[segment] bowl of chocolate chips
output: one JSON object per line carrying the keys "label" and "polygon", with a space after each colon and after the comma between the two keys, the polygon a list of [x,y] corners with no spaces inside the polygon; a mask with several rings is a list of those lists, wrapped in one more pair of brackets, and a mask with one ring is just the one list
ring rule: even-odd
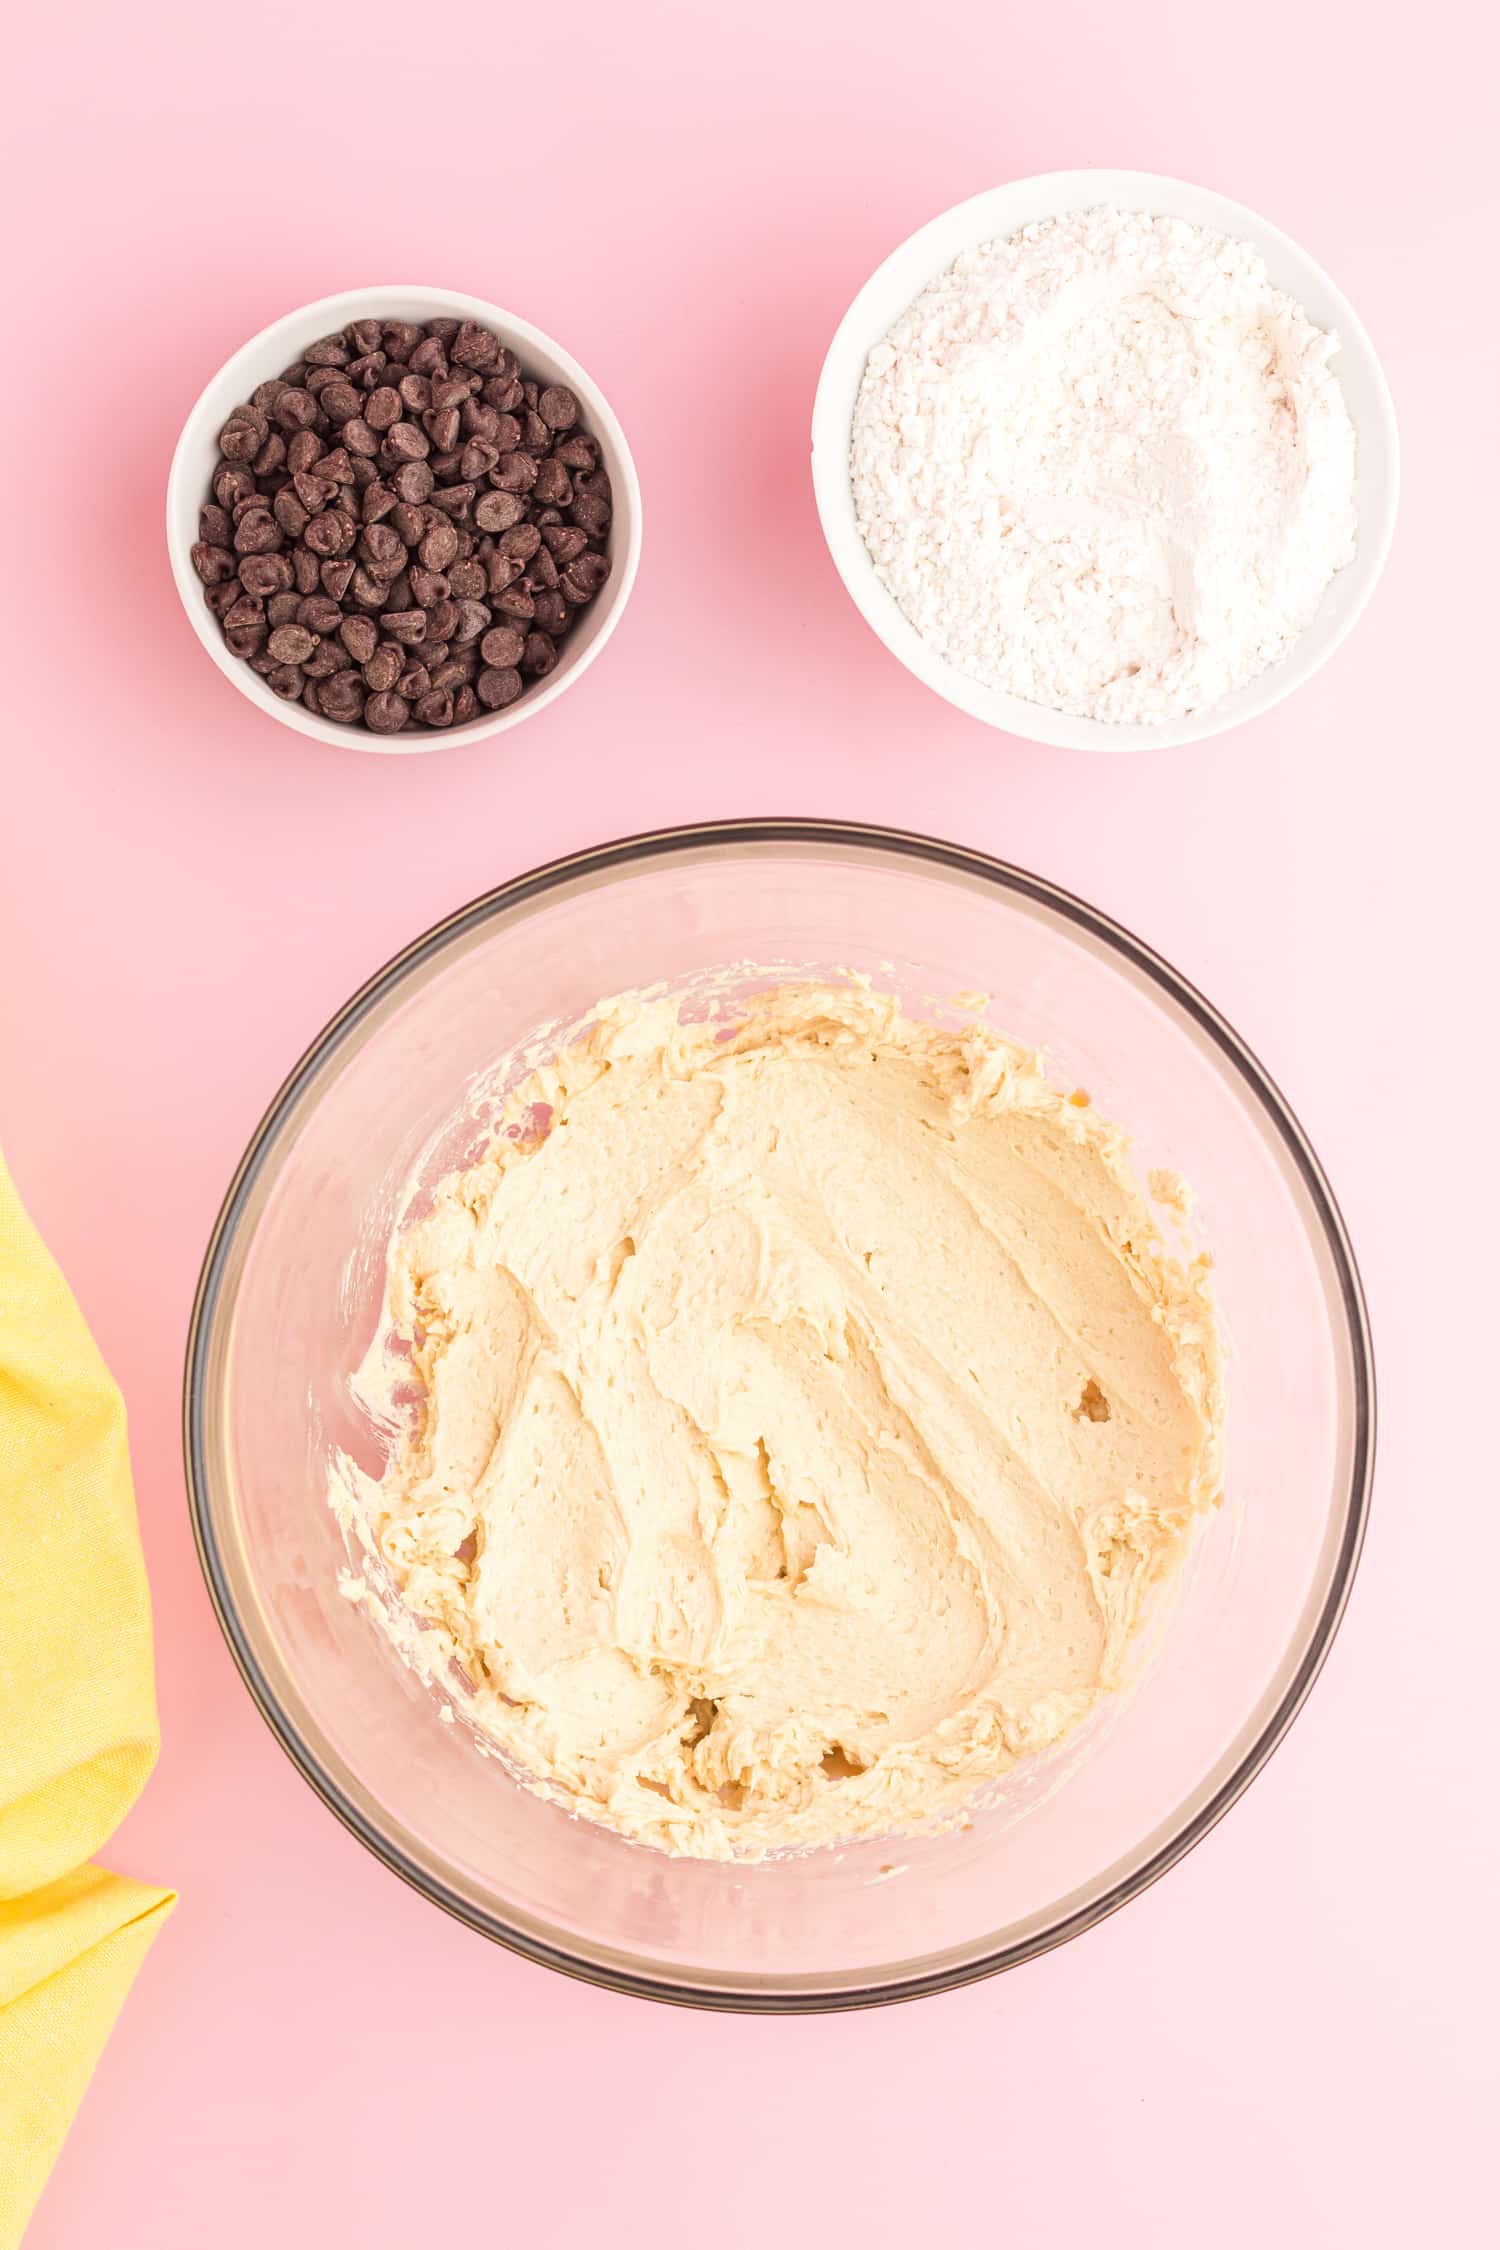
{"label": "bowl of chocolate chips", "polygon": [[305,734],[371,751],[405,753],[498,734],[545,707],[587,668],[614,630],[635,576],[640,544],[641,494],[627,442],[607,399],[581,366],[540,330],[485,301],[449,292],[391,285],[328,297],[286,316],[246,344],[210,381],[190,414],[175,452],[167,493],[168,552],[186,612],[209,656],[254,704]]}

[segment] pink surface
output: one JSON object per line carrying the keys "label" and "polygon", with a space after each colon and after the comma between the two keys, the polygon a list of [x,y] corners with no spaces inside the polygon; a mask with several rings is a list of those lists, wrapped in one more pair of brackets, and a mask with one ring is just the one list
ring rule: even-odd
{"label": "pink surface", "polygon": [[[35,2250],[463,2240],[638,2245],[947,2241],[1379,2245],[1470,2237],[1493,2089],[1492,1342],[1480,1236],[1494,1236],[1492,834],[1496,333],[1488,64],[1465,48],[1480,11],[1440,4],[1409,51],[1351,0],[1218,12],[1189,1],[881,11],[770,0],[745,18],[682,6],[496,14],[160,4],[142,16],[93,1],[31,12],[13,42],[7,204],[25,226],[11,259],[6,525],[25,562],[7,616],[8,789],[0,877],[0,1126],[15,1173],[125,1386],[157,1613],[166,1750],[113,1862],[184,1893],[118,2028],[28,2240]],[[1326,1160],[1364,1263],[1384,1388],[1375,1520],[1350,1615],[1310,1707],[1251,1794],[1170,1879],[1086,1939],[1003,1980],[876,2016],[762,2022],[650,2009],[550,1977],[446,1921],[367,1857],[314,1800],[256,1717],[221,1643],[191,1551],[178,1453],[178,1370],[198,1260],[224,1185],[283,1070],[367,971],[454,904],[537,861],[629,829],[754,811],[850,815],[959,837],[1057,877],[1141,931],[1225,1008],[1286,1089]],[[1161,170],[1221,188],[1289,228],[1348,289],[1384,354],[1403,425],[1407,495],[1388,576],[1355,639],[1294,701],[1207,748],[1096,762],[994,736],[921,691],[859,623],[820,545],[806,469],[808,413],[822,350],[849,296],[890,246],[936,210],[1008,175],[1086,162]],[[631,613],[597,667],[556,709],[503,742],[406,761],[327,751],[276,729],[214,674],[176,607],[159,528],[170,446],[201,381],[247,333],[312,295],[391,275],[428,278],[509,304],[567,342],[606,386],[632,437],[646,495],[646,554]]]}

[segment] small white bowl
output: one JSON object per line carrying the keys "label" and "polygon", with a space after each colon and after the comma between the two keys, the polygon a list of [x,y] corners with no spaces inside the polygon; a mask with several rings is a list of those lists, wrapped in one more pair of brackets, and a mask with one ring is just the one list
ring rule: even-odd
{"label": "small white bowl", "polygon": [[[834,336],[819,381],[812,422],[812,473],[819,514],[835,565],[869,626],[913,674],[951,704],[1022,739],[1068,748],[1117,752],[1196,742],[1266,711],[1313,674],[1349,632],[1372,593],[1386,559],[1396,515],[1399,479],[1398,437],[1389,389],[1370,339],[1346,297],[1298,244],[1249,209],[1211,191],[1143,172],[1065,171],[1018,180],[955,206],[917,231],[884,261],[857,295]],[[1148,726],[1114,724],[1068,715],[982,685],[958,671],[925,643],[879,579],[857,526],[850,477],[852,415],[868,353],[927,284],[964,251],[1046,218],[1101,205],[1175,217],[1253,244],[1264,257],[1272,281],[1299,302],[1318,326],[1336,331],[1341,346],[1334,361],[1355,427],[1358,447],[1356,556],[1334,579],[1312,624],[1283,659],[1204,712]]]}
{"label": "small white bowl", "polygon": [[[321,741],[381,754],[419,753],[494,737],[537,715],[585,672],[615,629],[635,579],[641,542],[641,494],[635,466],[621,426],[599,387],[576,361],[543,332],[486,300],[423,286],[386,285],[352,290],[309,303],[252,337],[210,380],[188,417],[173,458],[167,489],[167,539],[173,574],[188,617],[207,654],[237,689],[273,719]],[[232,410],[259,385],[296,360],[308,346],[354,318],[425,320],[436,318],[467,319],[491,328],[518,354],[526,377],[570,387],[580,400],[582,426],[598,441],[612,488],[613,513],[609,537],[610,577],[561,642],[558,666],[503,710],[445,730],[414,726],[387,737],[359,725],[334,723],[277,697],[248,663],[229,652],[189,556],[219,457],[216,436]]]}

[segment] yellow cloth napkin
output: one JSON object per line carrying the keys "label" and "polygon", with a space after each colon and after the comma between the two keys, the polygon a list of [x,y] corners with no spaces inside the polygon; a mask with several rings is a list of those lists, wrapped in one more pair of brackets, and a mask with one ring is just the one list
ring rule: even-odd
{"label": "yellow cloth napkin", "polygon": [[0,1159],[0,2250],[15,2250],[133,1976],[172,1902],[172,1895],[85,1864],[113,1831],[149,1776],[158,1748],[148,1595],[136,1527],[122,1402],[61,1276],[25,1216]]}

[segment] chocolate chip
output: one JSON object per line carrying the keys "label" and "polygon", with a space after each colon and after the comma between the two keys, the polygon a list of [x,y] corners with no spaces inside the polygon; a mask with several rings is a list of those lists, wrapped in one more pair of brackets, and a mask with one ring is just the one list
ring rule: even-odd
{"label": "chocolate chip", "polygon": [[265,620],[271,629],[295,623],[302,596],[290,589],[277,589],[265,602]]}
{"label": "chocolate chip", "polygon": [[560,592],[543,591],[534,596],[534,623],[536,628],[555,640],[566,632],[572,613]]}
{"label": "chocolate chip", "polygon": [[337,602],[327,595],[318,594],[301,598],[296,615],[297,622],[315,635],[322,636],[337,632],[342,613]]}
{"label": "chocolate chip", "polygon": [[558,565],[563,566],[582,553],[587,543],[587,536],[583,529],[572,525],[559,524],[546,526],[538,535]]}
{"label": "chocolate chip", "polygon": [[318,570],[318,581],[326,592],[335,600],[342,601],[350,586],[355,570],[353,559],[348,557],[323,560]]}
{"label": "chocolate chip", "polygon": [[378,631],[373,618],[365,615],[344,616],[338,628],[340,640],[355,664],[366,665],[374,655],[378,644]]}
{"label": "chocolate chip", "polygon": [[541,420],[552,430],[563,431],[573,428],[579,417],[579,403],[574,393],[564,386],[550,386],[540,392],[536,409]]}
{"label": "chocolate chip", "polygon": [[250,555],[275,551],[283,544],[284,534],[266,507],[249,509],[237,522],[233,542],[236,553]]}
{"label": "chocolate chip", "polygon": [[539,465],[534,457],[520,449],[502,454],[496,465],[489,473],[489,483],[497,490],[514,493],[529,493],[535,484]]}
{"label": "chocolate chip", "polygon": [[582,604],[592,599],[604,584],[609,574],[610,566],[608,556],[589,551],[574,558],[562,573],[562,589],[568,600],[575,604]]}
{"label": "chocolate chip", "polygon": [[573,497],[573,485],[566,469],[554,456],[540,462],[533,490],[536,500],[547,506],[567,506]]}
{"label": "chocolate chip", "polygon": [[393,574],[403,566],[406,554],[405,546],[398,533],[391,525],[382,522],[367,525],[359,536],[359,555],[372,571],[385,571]]}
{"label": "chocolate chip", "polygon": [[454,716],[454,697],[450,688],[438,689],[431,687],[413,706],[413,717],[429,727],[444,728],[451,724]]}
{"label": "chocolate chip", "polygon": [[321,558],[339,557],[347,553],[354,543],[356,528],[353,517],[339,507],[329,507],[312,519],[305,530],[305,544]]}
{"label": "chocolate chip", "polygon": [[518,697],[523,689],[519,671],[512,667],[506,668],[489,667],[481,672],[475,684],[475,692],[479,701],[486,709],[495,710],[503,708]]}
{"label": "chocolate chip", "polygon": [[504,615],[530,623],[535,617],[534,596],[519,582],[507,587],[494,596],[495,607]]}
{"label": "chocolate chip", "polygon": [[415,507],[425,504],[432,492],[434,484],[433,473],[424,461],[413,460],[397,468],[387,481],[399,500]]}
{"label": "chocolate chip", "polygon": [[522,577],[524,566],[520,559],[497,550],[490,553],[485,559],[485,565],[487,577],[486,590],[490,598],[496,596]]}
{"label": "chocolate chip", "polygon": [[352,669],[332,675],[321,683],[318,696],[318,708],[325,717],[338,722],[349,722],[363,715],[366,698],[366,689],[359,675]]}
{"label": "chocolate chip", "polygon": [[382,628],[394,640],[405,643],[415,642],[426,636],[426,615],[420,608],[383,613],[380,620]]}
{"label": "chocolate chip", "polygon": [[230,626],[226,621],[224,631],[225,642],[232,654],[243,659],[247,659],[259,653],[264,647],[267,636],[267,628],[263,622],[246,626]]}
{"label": "chocolate chip", "polygon": [[500,533],[519,523],[524,512],[524,505],[519,495],[508,491],[492,491],[482,494],[475,504],[474,519],[477,530],[488,533]]}
{"label": "chocolate chip", "polygon": [[524,581],[532,592],[554,590],[559,584],[559,568],[549,549],[542,545],[538,550],[527,569]]}
{"label": "chocolate chip", "polygon": [[292,562],[295,584],[301,593],[316,591],[320,583],[338,599],[338,589],[329,582],[325,571],[333,566],[320,566],[318,558],[301,542],[293,553]]}
{"label": "chocolate chip", "polygon": [[456,562],[446,573],[448,593],[456,599],[479,599],[488,589],[483,561],[475,559]]}
{"label": "chocolate chip", "polygon": [[476,600],[464,600],[456,605],[457,612],[456,621],[449,636],[456,645],[462,645],[476,640],[489,629],[493,612],[483,603]]}
{"label": "chocolate chip", "polygon": [[276,494],[272,507],[275,520],[288,537],[295,539],[300,536],[309,520],[310,511],[296,491],[294,485],[285,487]]}
{"label": "chocolate chip", "polygon": [[409,666],[398,678],[396,692],[411,703],[429,692],[431,684],[430,676],[426,667],[420,663]]}
{"label": "chocolate chip", "polygon": [[375,693],[383,693],[393,688],[405,666],[404,652],[394,642],[381,642],[363,668],[363,677],[368,688]]}
{"label": "chocolate chip", "polygon": [[219,450],[225,460],[234,463],[249,463],[260,448],[265,433],[257,422],[249,419],[244,410],[239,410],[225,423],[218,436]]}
{"label": "chocolate chip", "polygon": [[475,496],[475,486],[460,482],[451,484],[446,489],[440,486],[432,493],[429,506],[454,519],[466,518],[471,514]]}
{"label": "chocolate chip", "polygon": [[535,523],[523,522],[506,529],[497,539],[496,545],[500,554],[514,559],[523,565],[528,564],[536,554],[542,540],[542,532]]}
{"label": "chocolate chip", "polygon": [[340,434],[344,445],[355,459],[352,465],[352,474],[357,477],[361,460],[372,461],[378,454],[381,441],[374,428],[362,417],[356,416],[343,424]]}
{"label": "chocolate chip", "polygon": [[464,685],[455,693],[454,708],[454,725],[465,724],[476,717],[480,708],[474,687],[470,685]]}
{"label": "chocolate chip", "polygon": [[281,626],[271,633],[268,645],[269,653],[281,664],[300,665],[311,655],[317,643],[315,636],[299,625],[289,623]]}
{"label": "chocolate chip", "polygon": [[[284,663],[273,659],[273,668],[267,673],[267,683],[274,693],[285,700],[300,700],[304,684],[300,670],[296,665]],[[268,646],[266,654],[271,654]]]}
{"label": "chocolate chip", "polygon": [[350,356],[344,335],[339,333],[325,337],[304,350],[303,357],[309,366],[331,367],[342,367],[346,365]]}
{"label": "chocolate chip", "polygon": [[366,402],[364,410],[364,420],[371,431],[382,434],[389,430],[401,417],[402,401],[400,390],[388,384],[374,390]]}
{"label": "chocolate chip", "polygon": [[384,436],[381,452],[382,459],[395,463],[423,461],[431,450],[430,441],[425,431],[416,424],[404,420],[395,424]]}
{"label": "chocolate chip", "polygon": [[575,432],[554,447],[554,456],[571,471],[588,471],[594,467],[598,458],[598,450],[594,440],[584,434]]}
{"label": "chocolate chip", "polygon": [[471,437],[463,448],[459,466],[461,475],[465,480],[477,483],[496,465],[500,457],[499,447],[482,438]]}
{"label": "chocolate chip", "polygon": [[452,357],[455,364],[479,372],[487,373],[498,364],[500,353],[499,341],[492,332],[469,322],[463,322],[452,344]]}
{"label": "chocolate chip", "polygon": [[367,699],[364,706],[364,723],[373,731],[384,734],[399,732],[409,722],[409,705],[399,694],[387,691],[374,694]]}
{"label": "chocolate chip", "polygon": [[569,512],[575,527],[582,529],[589,538],[602,539],[611,521],[611,508],[607,501],[596,495],[583,494],[574,498]]}
{"label": "chocolate chip", "polygon": [[522,660],[525,670],[537,677],[544,676],[554,669],[558,660],[558,650],[555,642],[546,632],[534,631],[526,636]]}
{"label": "chocolate chip", "polygon": [[272,409],[273,417],[283,430],[292,432],[308,428],[318,418],[318,402],[308,390],[290,384],[277,398]]}
{"label": "chocolate chip", "polygon": [[461,429],[460,417],[457,408],[452,406],[441,409],[433,408],[423,418],[423,426],[433,446],[442,454],[455,446]]}
{"label": "chocolate chip", "polygon": [[417,324],[408,322],[386,322],[382,330],[381,341],[389,359],[399,363],[408,361],[413,351],[423,339],[423,331]]}
{"label": "chocolate chip", "polygon": [[354,606],[356,613],[372,613],[381,611],[389,605],[392,582],[385,576],[372,571],[363,564],[354,569],[345,599]]}
{"label": "chocolate chip", "polygon": [[450,521],[433,522],[425,531],[418,546],[418,554],[424,566],[431,571],[443,571],[456,560],[458,553],[458,532]]}
{"label": "chocolate chip", "polygon": [[213,487],[215,501],[226,510],[232,510],[241,500],[254,494],[257,490],[253,472],[247,468],[227,463],[216,472]]}
{"label": "chocolate chip", "polygon": [[361,413],[361,394],[354,386],[344,381],[337,381],[320,387],[316,395],[318,405],[335,426],[340,426]]}
{"label": "chocolate chip", "polygon": [[466,437],[475,437],[498,446],[498,431],[501,419],[497,411],[471,396],[461,406],[461,427]]}
{"label": "chocolate chip", "polygon": [[517,627],[510,625],[496,625],[485,633],[480,644],[480,651],[484,664],[488,667],[503,669],[517,667],[521,662],[525,645],[525,637]]}
{"label": "chocolate chip", "polygon": [[237,566],[234,555],[225,547],[201,542],[191,548],[191,560],[198,577],[206,586],[212,586],[236,576]]}

